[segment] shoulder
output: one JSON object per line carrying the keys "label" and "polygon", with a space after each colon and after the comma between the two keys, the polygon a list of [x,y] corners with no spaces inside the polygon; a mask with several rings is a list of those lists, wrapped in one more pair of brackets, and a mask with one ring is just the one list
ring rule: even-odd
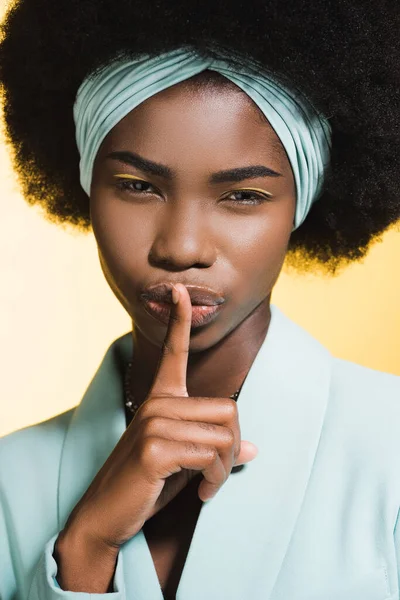
{"label": "shoulder", "polygon": [[341,398],[351,408],[376,411],[380,413],[387,412],[394,414],[400,415],[400,377],[389,373],[382,372],[353,363],[342,359],[334,358],[332,370],[332,391],[336,398]]}
{"label": "shoulder", "polygon": [[327,418],[330,432],[334,431],[334,439],[340,452],[344,452],[350,464],[363,464],[363,468],[374,471],[378,479],[386,476],[395,480],[400,485],[400,377],[368,368],[340,359],[333,359],[332,371]]}
{"label": "shoulder", "polygon": [[366,431],[370,428],[378,434],[378,430],[384,435],[391,435],[395,437],[400,448],[400,377],[365,367],[340,359],[333,359],[330,393],[331,402],[349,423],[357,424]]}
{"label": "shoulder", "polygon": [[18,481],[23,477],[31,478],[39,473],[49,472],[58,470],[59,460],[66,432],[75,410],[75,407],[65,412],[42,422],[18,430],[0,438],[0,485],[14,480]]}
{"label": "shoulder", "polygon": [[279,328],[285,343],[290,340],[291,350],[294,349],[297,364],[301,364],[307,379],[303,378],[306,386],[308,382],[315,387],[322,378],[328,384],[321,387],[321,396],[327,392],[327,403],[321,437],[320,451],[326,450],[331,455],[343,456],[343,468],[359,472],[363,471],[371,476],[371,481],[391,481],[396,488],[400,498],[400,377],[356,364],[333,356],[326,347],[300,326],[295,324],[286,317],[277,316],[284,326]]}

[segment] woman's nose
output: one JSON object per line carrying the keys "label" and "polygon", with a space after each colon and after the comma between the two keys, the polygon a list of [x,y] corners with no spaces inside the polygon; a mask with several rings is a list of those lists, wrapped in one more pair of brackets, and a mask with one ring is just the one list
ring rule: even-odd
{"label": "woman's nose", "polygon": [[153,264],[165,266],[177,269],[186,269],[195,266],[211,266],[215,260],[215,247],[212,230],[210,224],[209,215],[199,202],[186,202],[184,207],[171,204],[161,217],[157,227],[154,241],[152,245],[149,257]]}

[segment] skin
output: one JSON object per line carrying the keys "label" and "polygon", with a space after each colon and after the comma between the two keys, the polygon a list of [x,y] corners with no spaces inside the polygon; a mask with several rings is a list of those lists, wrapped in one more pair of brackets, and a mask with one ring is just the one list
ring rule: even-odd
{"label": "skin", "polygon": [[[165,600],[174,599],[202,503],[216,494],[230,474],[233,466],[246,464],[257,455],[253,444],[241,440],[237,403],[228,397],[241,385],[267,333],[270,320],[270,296],[281,269],[293,224],[295,204],[294,182],[290,166],[277,137],[250,99],[230,86],[199,89],[182,83],[144,102],[119,123],[104,140],[95,161],[91,193],[91,213],[101,264],[108,283],[133,320],[134,362],[133,393],[142,403],[113,451],[72,512],[55,545],[59,582],[63,589],[100,593],[110,590],[119,548],[143,527]],[[203,284],[215,289],[226,299],[217,317],[204,327],[191,329],[192,304],[185,284]],[[167,326],[146,313],[138,296],[143,287],[164,281],[172,282],[179,293],[179,302],[173,305]],[[163,175],[145,172],[143,167],[127,165],[108,156],[121,151],[134,153],[165,167]],[[245,180],[225,182],[213,173],[262,164],[264,168]],[[130,187],[122,190],[119,175],[123,174]],[[264,190],[241,195],[243,187]],[[166,166],[174,175],[166,178]]]}
{"label": "skin", "polygon": [[[180,296],[178,303],[172,305],[166,340],[169,351],[163,353],[149,397],[139,408],[134,418],[70,515],[55,545],[55,556],[58,566],[58,580],[63,590],[103,593],[110,590],[119,548],[143,528],[156,570],[165,600],[174,600],[179,581],[196,522],[203,502],[215,495],[228,478],[234,465],[243,465],[256,457],[254,445],[241,439],[237,403],[229,398],[189,398],[186,387],[186,374],[191,325],[192,304],[185,285],[175,284]],[[196,480],[200,473],[201,481]]]}
{"label": "skin", "polygon": [[[226,297],[223,309],[214,321],[191,332],[187,370],[187,389],[190,396],[228,397],[241,386],[269,328],[271,292],[281,270],[293,226],[295,207],[295,183],[289,161],[278,137],[253,101],[234,85],[198,88],[189,80],[176,85],[150,98],[133,110],[113,128],[103,141],[94,163],[90,200],[91,218],[103,272],[112,290],[132,319],[132,332],[134,344],[132,391],[139,404],[145,400],[154,379],[167,326],[157,321],[144,310],[138,295],[143,287],[164,281],[208,286]],[[236,181],[210,183],[209,178],[214,173],[253,165],[263,165],[281,175],[276,177],[260,175]],[[128,151],[169,168],[174,174],[170,179],[108,157],[109,153]],[[264,197],[259,193],[239,193],[244,188],[257,188],[272,196]],[[137,177],[145,183],[114,177],[123,174]],[[120,189],[122,180],[128,189]],[[248,202],[259,199],[258,205]]]}

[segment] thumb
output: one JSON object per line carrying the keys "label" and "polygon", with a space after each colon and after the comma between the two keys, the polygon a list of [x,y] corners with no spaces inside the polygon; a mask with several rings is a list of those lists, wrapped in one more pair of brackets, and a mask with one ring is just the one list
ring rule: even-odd
{"label": "thumb", "polygon": [[240,452],[234,464],[236,466],[249,462],[256,457],[258,453],[258,449],[256,445],[248,441],[241,440],[241,447]]}

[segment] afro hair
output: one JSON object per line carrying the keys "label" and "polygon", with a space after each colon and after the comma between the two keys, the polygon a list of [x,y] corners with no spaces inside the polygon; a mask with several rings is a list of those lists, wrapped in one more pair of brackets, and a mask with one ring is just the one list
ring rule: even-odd
{"label": "afro hair", "polygon": [[19,0],[10,7],[3,23],[0,50],[0,76],[6,139],[11,146],[14,166],[27,202],[43,206],[47,218],[56,223],[69,223],[84,231],[91,229],[89,199],[79,184],[79,156],[76,144],[72,109],[78,87],[85,77],[117,57],[135,57],[144,53],[153,55],[179,47],[192,47],[205,56],[219,56],[231,61],[251,61],[264,73],[271,73],[303,92],[330,121],[332,128],[332,146],[331,165],[321,198],[313,206],[304,224],[291,235],[289,250],[308,264],[317,262],[333,272],[341,265],[364,257],[370,244],[400,218],[400,4],[394,0],[221,0],[118,0],[28,0]]}

